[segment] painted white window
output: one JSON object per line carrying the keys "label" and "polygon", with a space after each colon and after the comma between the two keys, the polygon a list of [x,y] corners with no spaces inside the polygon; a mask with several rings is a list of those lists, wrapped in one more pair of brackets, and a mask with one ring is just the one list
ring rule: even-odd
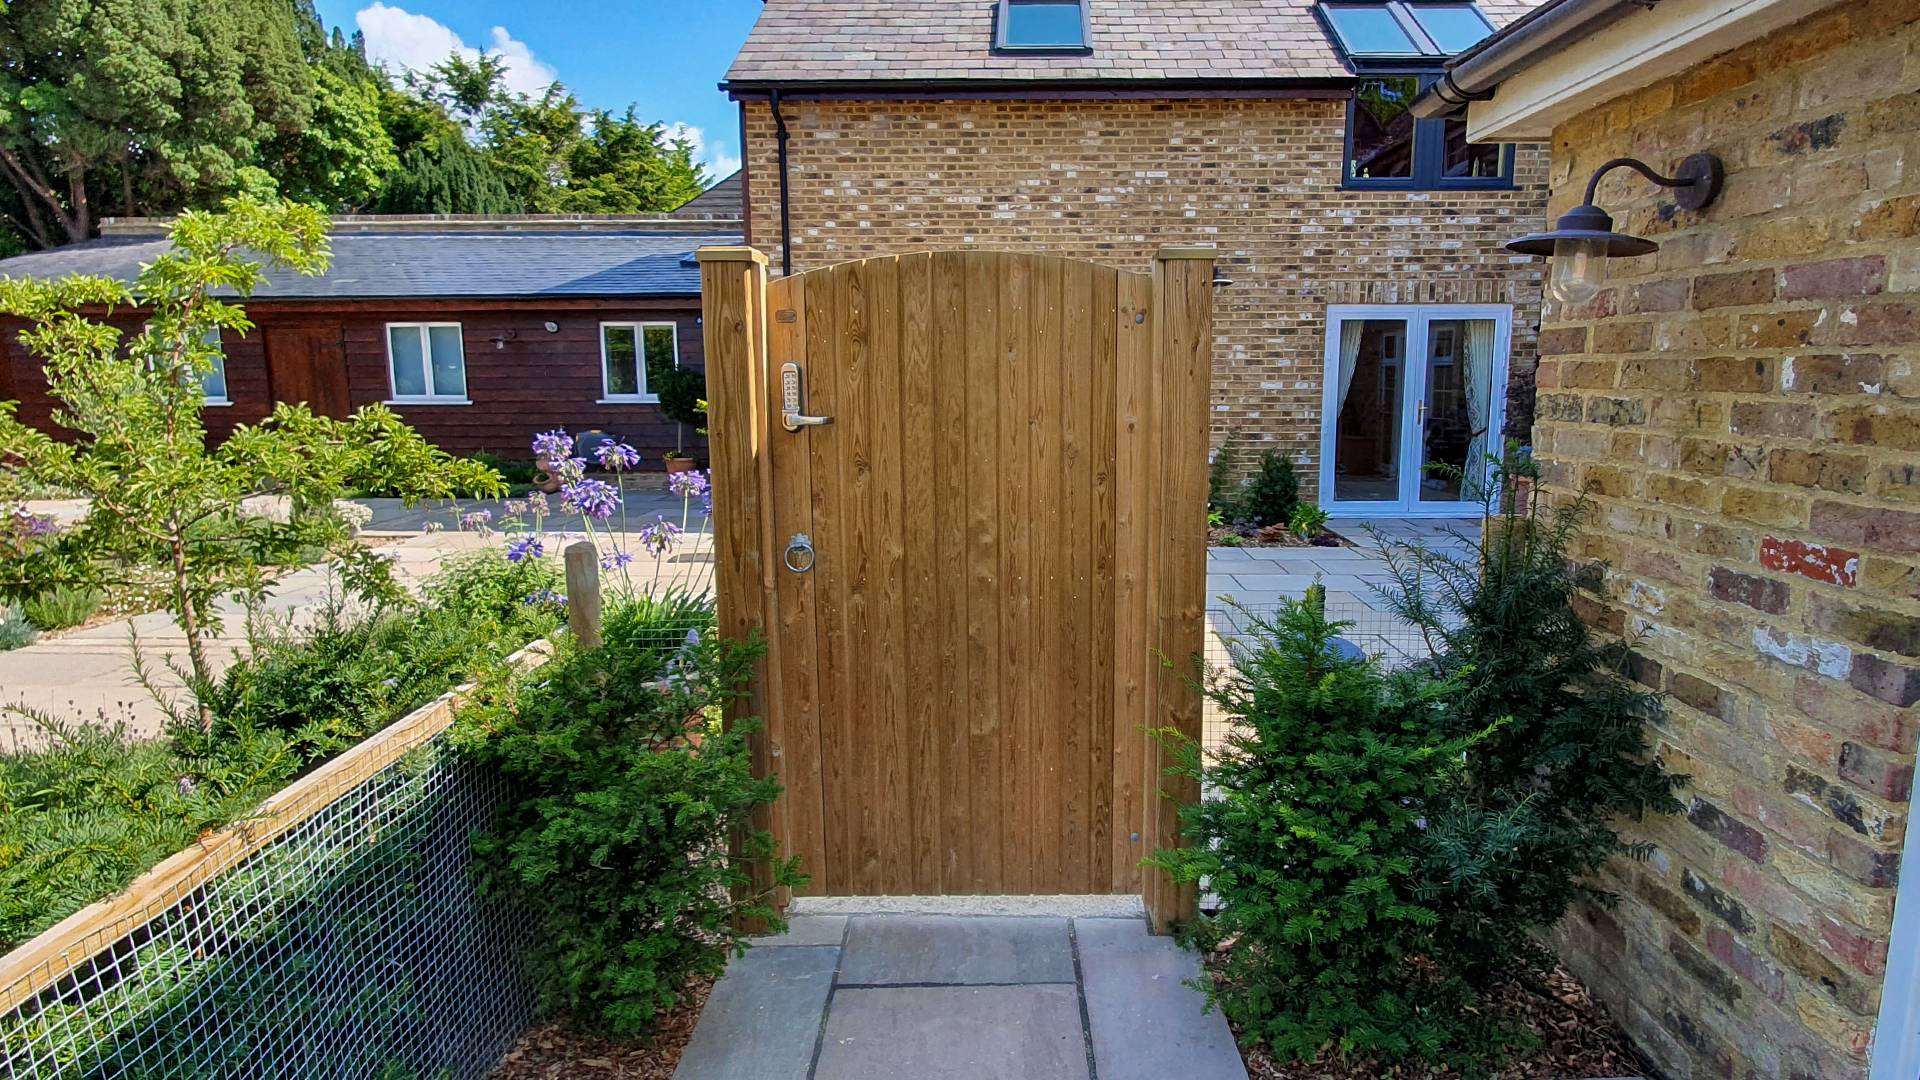
{"label": "painted white window", "polygon": [[601,338],[603,385],[602,403],[652,403],[658,401],[657,388],[650,386],[649,374],[678,368],[677,328],[673,322],[656,323],[601,323]]}
{"label": "painted white window", "polygon": [[462,332],[460,323],[391,323],[386,327],[391,392],[390,402],[405,404],[468,404]]}

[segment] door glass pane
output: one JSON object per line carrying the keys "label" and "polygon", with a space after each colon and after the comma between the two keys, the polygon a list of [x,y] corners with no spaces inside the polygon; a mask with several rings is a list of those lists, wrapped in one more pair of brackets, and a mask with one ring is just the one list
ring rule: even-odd
{"label": "door glass pane", "polygon": [[1328,376],[1335,382],[1336,416],[1334,470],[1334,498],[1341,501],[1398,502],[1400,443],[1407,322],[1400,319],[1349,319],[1337,325],[1335,363]]}
{"label": "door glass pane", "polygon": [[640,393],[637,373],[635,331],[634,326],[606,326],[602,328],[606,371],[606,389],[609,397],[632,396]]}
{"label": "door glass pane", "polygon": [[1352,155],[1347,167],[1351,178],[1409,178],[1412,174],[1415,118],[1409,109],[1418,92],[1418,80],[1412,76],[1364,80],[1356,89],[1352,117]]}
{"label": "door glass pane", "polygon": [[677,367],[675,328],[669,325],[654,325],[644,328],[645,363],[648,381],[648,393],[657,394],[660,386],[664,385],[663,373]]}
{"label": "door glass pane", "polygon": [[1419,497],[1423,502],[1479,501],[1484,489],[1486,456],[1497,451],[1495,435],[1488,430],[1492,414],[1492,370],[1494,366],[1495,322],[1489,319],[1433,320],[1428,329],[1427,404],[1423,417]]}
{"label": "door glass pane", "polygon": [[428,328],[431,350],[434,393],[440,396],[464,397],[466,393],[461,330],[456,326],[433,326]]}
{"label": "door glass pane", "polygon": [[417,325],[397,325],[388,328],[393,390],[396,397],[419,397],[428,395],[420,329]]}

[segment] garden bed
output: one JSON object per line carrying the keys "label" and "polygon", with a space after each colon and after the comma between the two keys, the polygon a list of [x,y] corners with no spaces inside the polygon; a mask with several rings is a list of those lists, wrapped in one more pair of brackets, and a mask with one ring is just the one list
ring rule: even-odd
{"label": "garden bed", "polygon": [[699,977],[688,987],[683,1004],[658,1015],[656,1033],[644,1044],[618,1042],[573,1031],[554,1023],[540,1024],[524,1034],[490,1076],[490,1080],[670,1080],[686,1048],[715,980],[710,977]]}
{"label": "garden bed", "polygon": [[[1555,968],[1532,985],[1512,982],[1494,995],[1490,1002],[1500,1018],[1523,1028],[1539,1041],[1537,1046],[1517,1053],[1490,1075],[1497,1080],[1567,1080],[1571,1078],[1637,1077],[1653,1075],[1607,1010],[1565,968]],[[1262,1048],[1242,1049],[1250,1080],[1373,1080],[1380,1077],[1421,1080],[1461,1076],[1459,1072],[1412,1062],[1386,1063],[1363,1057],[1335,1058],[1330,1055],[1309,1063],[1273,1061]]]}

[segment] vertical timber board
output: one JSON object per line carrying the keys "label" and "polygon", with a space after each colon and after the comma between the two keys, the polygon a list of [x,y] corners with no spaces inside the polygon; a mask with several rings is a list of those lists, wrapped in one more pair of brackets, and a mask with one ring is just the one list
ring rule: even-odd
{"label": "vertical timber board", "polygon": [[1095,268],[1090,262],[1062,262],[1060,353],[1063,361],[1060,470],[1062,494],[1056,538],[1063,564],[1060,568],[1061,653],[1061,690],[1066,706],[1062,711],[1059,781],[1062,807],[1059,893],[1093,893],[1089,867],[1089,838],[1096,816],[1090,805],[1092,772],[1107,765],[1109,748],[1094,744],[1089,736],[1096,697],[1091,691],[1090,637],[1097,622],[1091,609],[1091,553],[1100,532],[1092,519],[1092,473],[1088,442],[1090,422],[1095,314],[1091,306]]}
{"label": "vertical timber board", "polygon": [[909,745],[906,729],[907,658],[903,584],[905,569],[903,504],[902,349],[900,260],[895,257],[867,259],[869,428],[871,440],[866,463],[869,476],[873,559],[870,598],[870,658],[876,678],[871,680],[878,738],[875,746],[876,858],[872,887],[883,895],[913,893],[912,817],[910,812]]}
{"label": "vertical timber board", "polygon": [[847,630],[845,584],[848,564],[844,520],[846,511],[841,462],[846,431],[840,394],[837,277],[826,271],[805,275],[802,318],[806,344],[806,405],[814,414],[835,417],[832,425],[811,428],[807,436],[809,493],[814,525],[812,537],[818,556],[814,571],[815,622],[821,767],[816,781],[823,806],[824,880],[809,885],[815,895],[854,895],[856,890],[852,862],[855,834],[853,793],[863,781],[854,767],[854,751],[847,722],[853,654]]}
{"label": "vertical timber board", "polygon": [[1028,327],[1030,320],[1028,278],[1032,260],[1029,255],[1002,255],[999,278],[998,343],[1001,451],[996,468],[1000,483],[999,523],[1000,572],[994,599],[998,606],[1002,730],[1000,739],[1001,803],[999,821],[1003,892],[1024,895],[1033,891],[1031,758],[1033,705],[1027,675],[1032,653],[1032,614],[1030,596],[1031,485],[1025,469],[1014,465],[1026,461],[1030,452],[1028,424],[1033,382]]}
{"label": "vertical timber board", "polygon": [[1151,432],[1153,327],[1150,310],[1150,279],[1144,275],[1123,274],[1118,277],[1114,365],[1113,649],[1112,654],[1114,749],[1112,776],[1113,830],[1111,852],[1111,890],[1116,893],[1145,892],[1140,860],[1152,851],[1147,832],[1147,808],[1152,790],[1146,730],[1151,720],[1152,637],[1149,631],[1151,572],[1149,536],[1153,498],[1150,442]]}
{"label": "vertical timber board", "polygon": [[964,256],[965,315],[969,330],[966,341],[967,567],[967,655],[970,789],[972,805],[969,891],[982,895],[1010,891],[1005,870],[1004,819],[1012,815],[1003,778],[1002,742],[1014,737],[1008,720],[1014,696],[1001,678],[999,589],[1004,569],[1001,548],[1004,541],[1002,503],[1002,382],[1007,378],[1001,355],[999,281],[1007,256],[983,252]]}
{"label": "vertical timber board", "polygon": [[[1156,592],[1160,652],[1169,666],[1160,672],[1156,723],[1196,742],[1200,737],[1201,712],[1195,664],[1202,650],[1205,589],[1205,523],[1207,411],[1210,384],[1212,275],[1213,248],[1162,248],[1154,265],[1155,349],[1160,386],[1156,448],[1161,477]],[[1156,800],[1154,831],[1157,846],[1169,849],[1183,845],[1178,810],[1199,801],[1197,781],[1163,775],[1158,778],[1166,797]],[[1190,920],[1197,914],[1197,891],[1193,885],[1179,885],[1156,871],[1148,904],[1155,932],[1167,933],[1175,922]],[[1165,754],[1154,754],[1164,767]]]}
{"label": "vertical timber board", "polygon": [[840,542],[848,565],[842,582],[850,662],[847,669],[848,699],[842,715],[854,765],[851,787],[838,797],[848,803],[854,838],[850,848],[852,895],[875,895],[879,889],[880,868],[879,735],[877,686],[881,677],[873,662],[873,583],[875,556],[871,408],[871,301],[866,262],[838,264],[829,271],[834,282],[840,412],[837,416],[842,505],[840,521],[845,530]]}
{"label": "vertical timber board", "polygon": [[1030,893],[1055,894],[1069,891],[1061,885],[1061,842],[1065,819],[1062,803],[1062,736],[1070,703],[1063,700],[1063,625],[1061,603],[1062,448],[1061,413],[1064,355],[1061,302],[1061,260],[1026,255],[1029,262],[1027,340],[1034,387],[1026,415],[1030,451],[1022,469],[1031,492],[1028,527],[1030,586],[1025,597],[1031,605],[1027,628],[1029,729],[1032,733],[1024,765],[1028,796],[1025,824],[1034,855]]}
{"label": "vertical timber board", "polygon": [[1135,887],[1117,888],[1117,868],[1113,844],[1132,830],[1120,819],[1113,780],[1120,758],[1119,737],[1124,728],[1115,719],[1114,652],[1118,613],[1115,601],[1115,488],[1117,460],[1115,396],[1119,313],[1119,272],[1102,266],[1092,277],[1090,303],[1093,321],[1089,330],[1089,434],[1091,565],[1089,640],[1090,746],[1106,754],[1091,763],[1088,799],[1092,819],[1088,839],[1088,893],[1133,892]]}
{"label": "vertical timber board", "polygon": [[[798,855],[810,880],[808,892],[830,895],[834,886],[826,861],[816,621],[815,574],[788,572],[783,566],[774,566],[777,623],[768,628],[784,660],[781,674],[781,699],[775,707],[783,719],[784,741],[772,749],[773,764],[786,789],[774,815],[783,855]],[[769,429],[769,490],[774,550],[782,550],[795,534],[815,535],[810,442],[818,428],[804,428],[799,432]],[[803,369],[808,408],[823,407],[807,352],[806,276],[777,279],[769,284],[769,369],[773,376],[766,380],[765,406],[769,419],[782,411],[783,389],[777,372],[790,361]]]}
{"label": "vertical timber board", "polygon": [[951,496],[935,490],[939,434],[934,403],[933,356],[935,347],[933,255],[923,252],[898,259],[900,400],[898,461],[903,493],[903,570],[904,724],[911,842],[911,893],[937,896],[942,890],[942,850],[943,718],[936,710],[940,695],[940,658],[944,626],[952,621],[952,610],[939,606],[936,581],[947,565],[938,560],[935,505]]}
{"label": "vertical timber board", "polygon": [[[704,343],[708,374],[711,476],[714,504],[715,587],[720,633],[741,641],[775,623],[766,614],[773,601],[766,558],[762,460],[768,436],[767,412],[760,406],[766,374],[766,257],[749,247],[707,247],[697,252],[702,275]],[[729,709],[729,720],[758,714],[764,726],[749,738],[755,775],[766,776],[771,770],[768,746],[778,735],[780,718],[770,710],[779,692],[769,681],[778,678],[782,660],[769,640],[769,652],[755,665],[752,694]],[[758,860],[752,866],[752,891],[762,894],[771,885],[770,866]],[[755,813],[751,828],[770,831],[774,825],[770,808]]]}
{"label": "vertical timber board", "polygon": [[971,736],[974,704],[969,689],[968,593],[971,576],[968,542],[970,499],[967,434],[969,421],[967,346],[970,325],[966,303],[967,257],[955,251],[932,255],[930,293],[934,325],[930,375],[930,413],[925,434],[935,451],[932,469],[925,479],[933,496],[934,592],[929,609],[938,613],[938,640],[933,662],[938,681],[932,693],[928,714],[937,731],[939,842],[936,852],[939,892],[944,895],[973,891]]}

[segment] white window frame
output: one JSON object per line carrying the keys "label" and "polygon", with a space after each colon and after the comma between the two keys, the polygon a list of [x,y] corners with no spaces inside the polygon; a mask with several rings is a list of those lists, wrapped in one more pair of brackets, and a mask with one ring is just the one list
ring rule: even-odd
{"label": "white window frame", "polygon": [[[1341,517],[1407,518],[1477,516],[1481,509],[1477,500],[1429,501],[1419,499],[1419,471],[1401,468],[1399,499],[1388,501],[1340,501],[1335,498],[1338,411],[1339,327],[1344,321],[1374,319],[1405,321],[1407,338],[1402,351],[1400,394],[1404,403],[1427,395],[1427,362],[1413,363],[1406,358],[1430,357],[1429,330],[1432,321],[1483,319],[1495,322],[1494,361],[1489,399],[1488,448],[1493,454],[1503,452],[1513,313],[1512,305],[1401,304],[1397,305],[1330,305],[1326,307],[1318,502],[1322,509]],[[1397,446],[1404,448],[1419,438],[1414,410],[1402,405]]]}
{"label": "white window frame", "polygon": [[[226,392],[218,397],[203,395],[202,402],[204,407],[229,407],[233,404],[225,366],[224,342],[221,329],[213,326],[203,336],[203,342],[213,345],[216,351],[216,366],[220,374],[221,386]],[[149,356],[146,370],[151,371],[155,366],[155,357]],[[151,332],[152,328],[151,323],[143,324],[143,331]],[[204,379],[200,379],[201,383],[204,388]]]}
{"label": "white window frame", "polygon": [[[1920,898],[1912,894],[1917,891],[1903,887],[1897,891],[1883,986],[1883,998],[1870,1052],[1870,1080],[1910,1080],[1920,1068],[1920,985],[1915,985],[1920,979]],[[1920,829],[1909,829],[1905,840],[1901,867],[1911,873],[1920,863]]]}
{"label": "white window frame", "polygon": [[[670,320],[652,321],[613,320],[600,322],[598,331],[601,363],[602,393],[597,404],[657,404],[659,399],[648,383],[645,349],[645,337],[647,329],[666,328],[672,335],[673,367],[680,368],[680,355],[678,339],[678,323]],[[611,391],[609,379],[609,361],[606,332],[610,328],[631,328],[635,335],[636,384],[641,388],[638,394],[616,394]]]}
{"label": "white window frame", "polygon": [[462,323],[433,321],[421,322],[402,321],[385,323],[383,330],[383,346],[385,351],[390,394],[386,404],[413,405],[471,405],[470,384],[466,394],[450,394],[402,395],[398,392],[394,377],[394,359],[391,336],[396,328],[409,328],[417,330],[421,339],[421,357],[423,384],[431,390],[434,386],[432,364],[430,329],[452,327],[460,336],[460,358],[464,382],[467,375],[464,348],[464,331]]}

